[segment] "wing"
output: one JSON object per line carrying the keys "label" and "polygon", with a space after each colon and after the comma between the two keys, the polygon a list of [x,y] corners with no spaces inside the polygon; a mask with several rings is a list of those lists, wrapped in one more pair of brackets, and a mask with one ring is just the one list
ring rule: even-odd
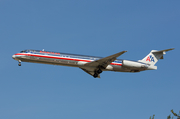
{"label": "wing", "polygon": [[111,63],[117,59],[117,57],[118,57],[124,53],[128,51],[123,51],[118,53],[117,53],[113,55],[103,58],[102,58],[98,60],[93,61],[85,64],[84,66],[98,67],[104,68],[104,69]]}
{"label": "wing", "polygon": [[[94,76],[95,72],[93,71],[88,70],[84,68],[81,68],[81,69],[92,76]],[[99,73],[97,77],[100,78],[100,74]]]}
{"label": "wing", "polygon": [[97,60],[84,64],[84,66],[91,67],[91,69],[85,67],[81,68],[83,70],[87,73],[95,77],[96,79],[96,77],[100,78],[100,74],[102,71],[102,69],[104,69],[111,63],[117,59],[117,57],[118,57],[124,53],[128,51],[123,51],[118,53],[117,53],[113,55],[103,58],[102,58],[98,60]]}

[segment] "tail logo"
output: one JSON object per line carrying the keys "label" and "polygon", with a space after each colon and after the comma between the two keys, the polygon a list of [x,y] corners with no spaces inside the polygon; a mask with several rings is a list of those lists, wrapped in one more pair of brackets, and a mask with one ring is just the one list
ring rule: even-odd
{"label": "tail logo", "polygon": [[153,62],[154,62],[154,57],[151,55],[149,55],[146,60],[146,61]]}

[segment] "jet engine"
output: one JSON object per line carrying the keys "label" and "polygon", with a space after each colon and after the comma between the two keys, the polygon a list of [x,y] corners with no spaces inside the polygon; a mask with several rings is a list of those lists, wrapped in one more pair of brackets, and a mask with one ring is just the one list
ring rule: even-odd
{"label": "jet engine", "polygon": [[148,68],[148,65],[137,62],[125,60],[122,61],[122,66],[132,68]]}

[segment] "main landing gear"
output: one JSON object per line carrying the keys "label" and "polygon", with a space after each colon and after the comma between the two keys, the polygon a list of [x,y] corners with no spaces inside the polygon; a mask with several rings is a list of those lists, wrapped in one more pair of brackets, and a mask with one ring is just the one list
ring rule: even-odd
{"label": "main landing gear", "polygon": [[17,61],[19,62],[18,65],[19,66],[21,66],[21,60]]}
{"label": "main landing gear", "polygon": [[103,70],[99,69],[95,71],[93,77],[96,78],[97,78],[100,73],[102,73],[102,71]]}

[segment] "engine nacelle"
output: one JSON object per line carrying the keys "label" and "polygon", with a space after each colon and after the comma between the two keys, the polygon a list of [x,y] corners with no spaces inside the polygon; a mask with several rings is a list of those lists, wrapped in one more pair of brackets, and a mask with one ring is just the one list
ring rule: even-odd
{"label": "engine nacelle", "polygon": [[147,68],[149,67],[145,64],[144,64],[137,62],[125,60],[122,61],[122,66],[133,68]]}

